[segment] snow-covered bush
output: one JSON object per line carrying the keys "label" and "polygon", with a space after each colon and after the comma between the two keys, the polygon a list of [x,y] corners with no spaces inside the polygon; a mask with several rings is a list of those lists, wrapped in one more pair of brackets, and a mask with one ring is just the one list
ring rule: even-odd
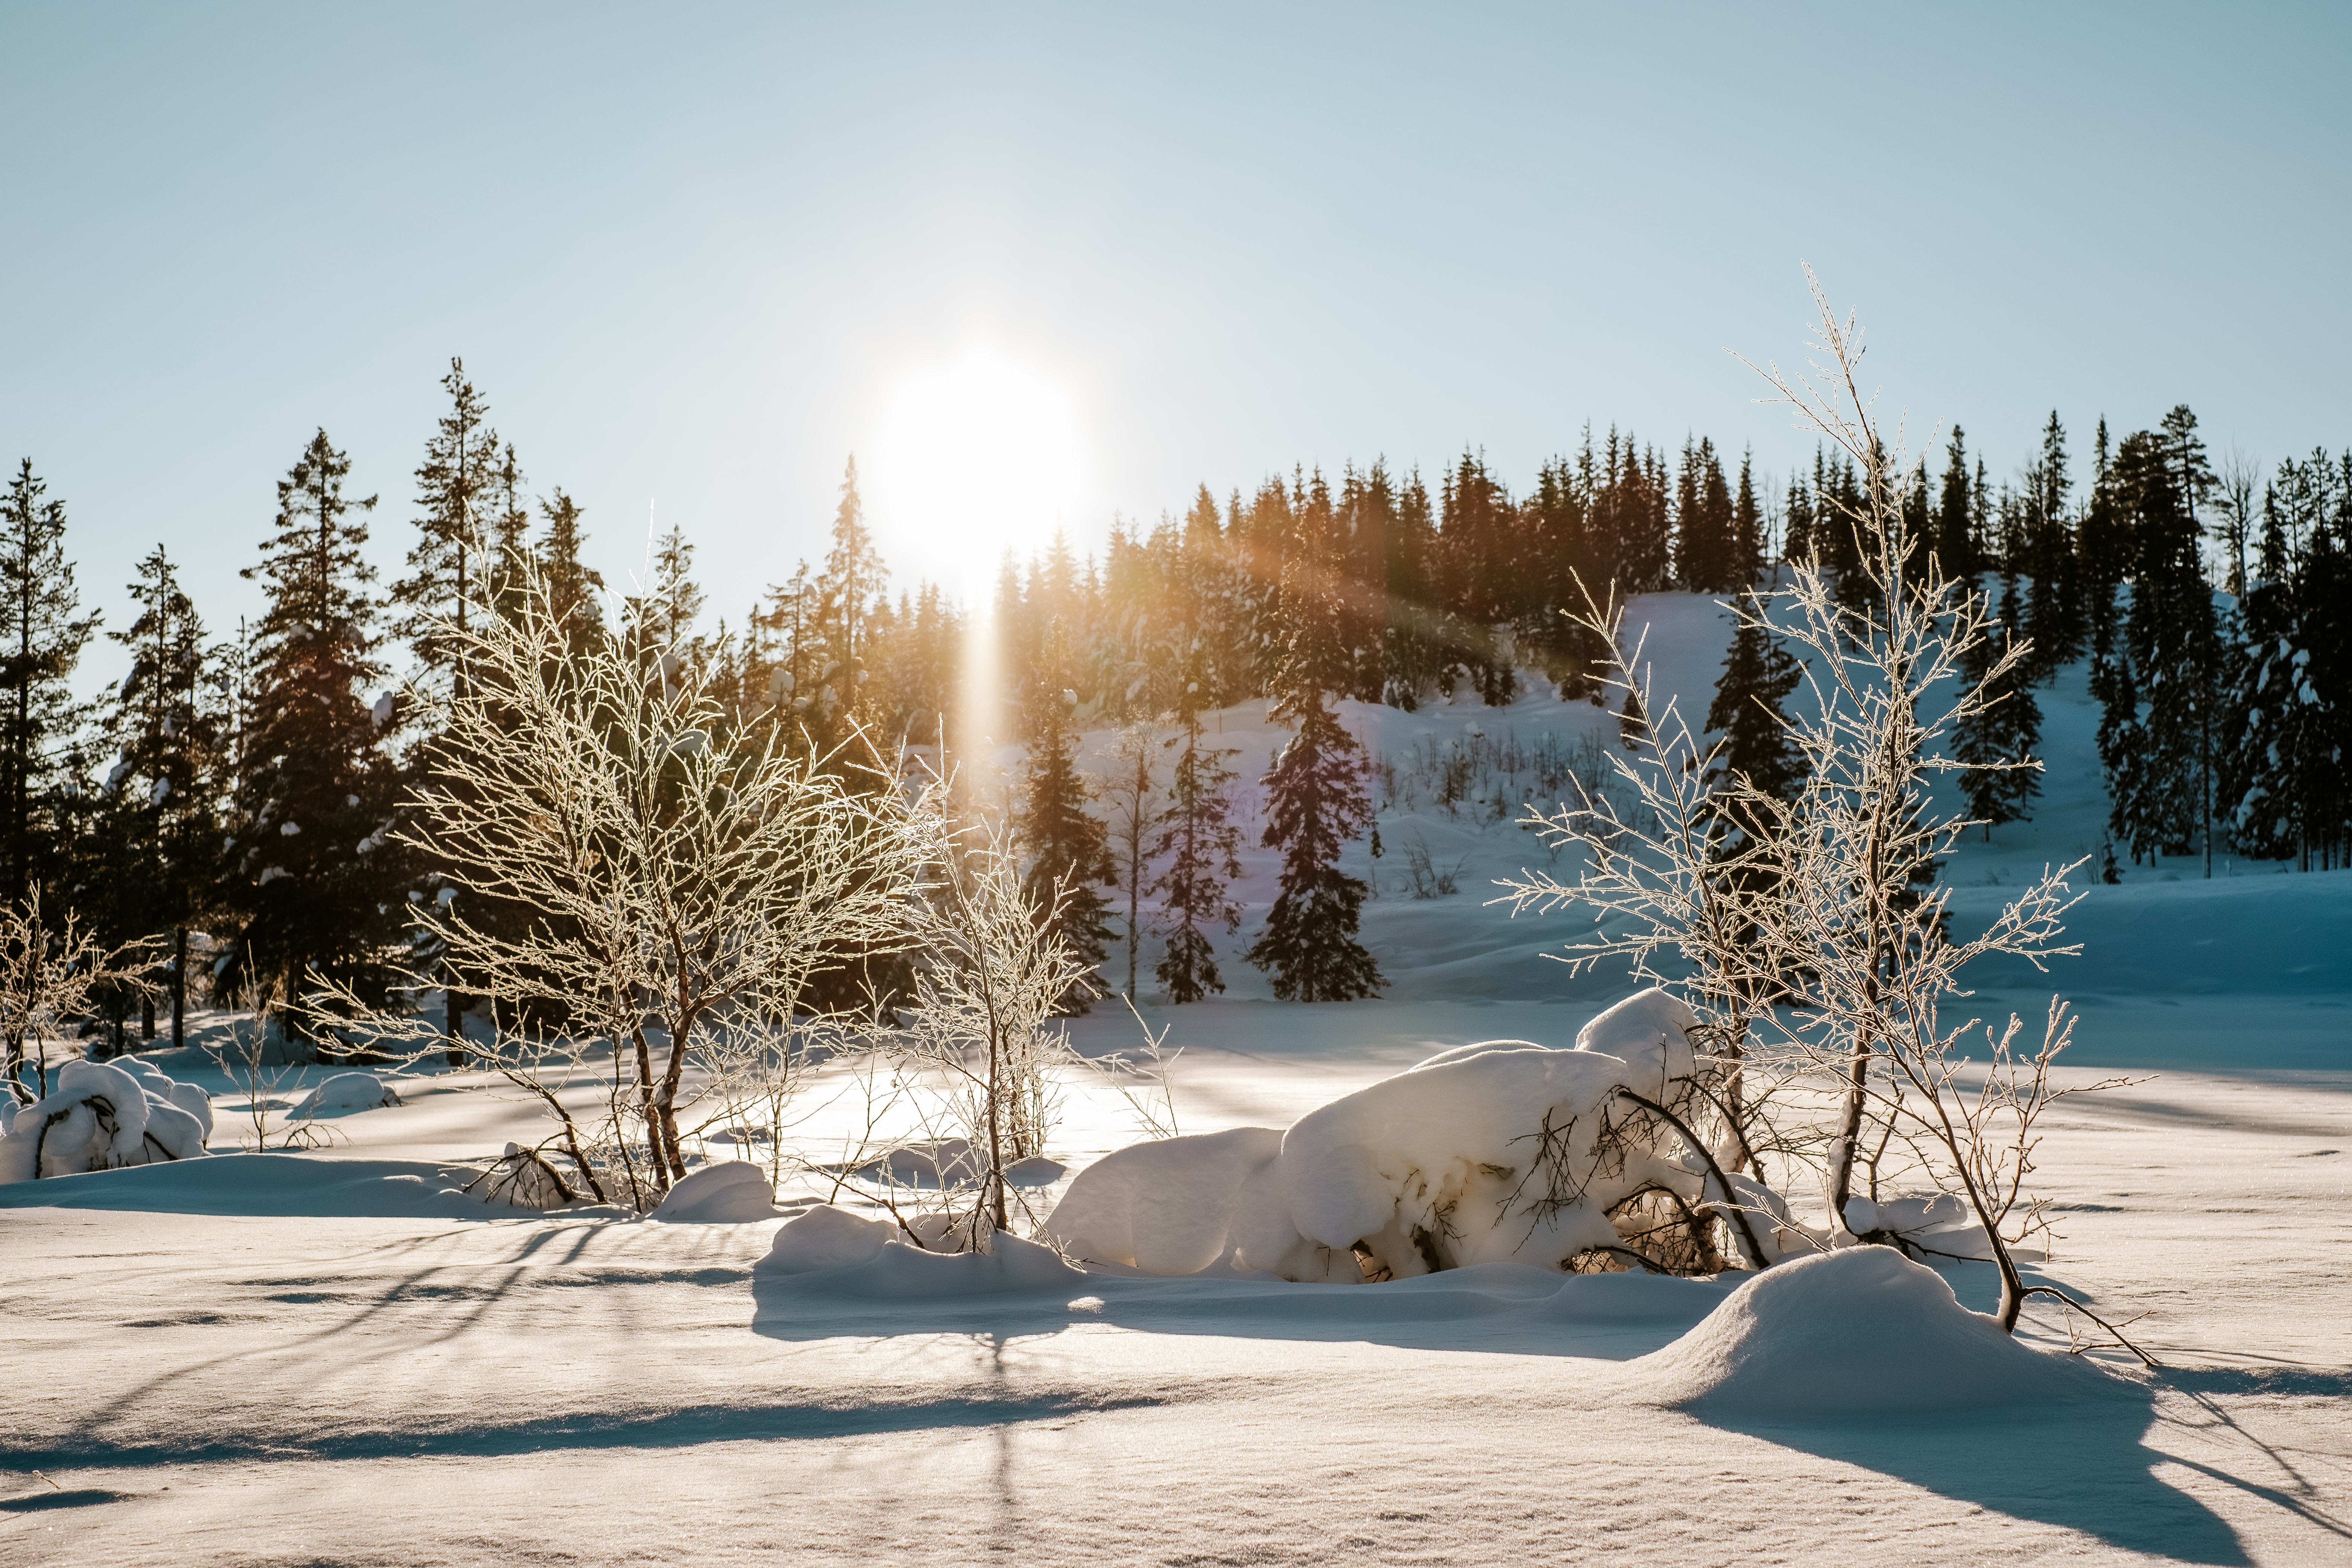
{"label": "snow-covered bush", "polygon": [[202,1156],[208,1119],[184,1106],[171,1090],[194,1088],[163,1079],[160,1093],[149,1086],[163,1076],[151,1068],[136,1072],[120,1065],[76,1059],[62,1064],[50,1094],[30,1104],[0,1110],[0,1184]]}
{"label": "snow-covered bush", "polygon": [[1252,1128],[1144,1143],[1106,1157],[1076,1177],[1044,1230],[1074,1255],[1160,1274],[1266,1271],[1302,1282],[1404,1278],[1471,1264],[1510,1261],[1564,1270],[1632,1263],[1664,1271],[1712,1271],[1730,1261],[1767,1264],[1804,1241],[1762,1216],[1786,1212],[1759,1184],[1722,1172],[1675,1108],[1690,1105],[1699,1069],[1689,1034],[1696,1019],[1682,1004],[1654,987],[1624,1000],[1589,1024],[1570,1050],[1506,1040],[1456,1047],[1311,1112],[1284,1132]]}

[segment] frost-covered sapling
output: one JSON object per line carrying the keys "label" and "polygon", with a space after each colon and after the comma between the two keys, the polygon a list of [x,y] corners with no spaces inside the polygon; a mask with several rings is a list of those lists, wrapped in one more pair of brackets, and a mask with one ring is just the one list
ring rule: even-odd
{"label": "frost-covered sapling", "polygon": [[29,1104],[48,1093],[48,1042],[63,1036],[68,1022],[89,1013],[92,994],[106,990],[151,998],[163,994],[152,977],[162,961],[161,940],[146,939],[110,947],[100,942],[71,910],[56,924],[45,915],[42,896],[37,888],[24,900],[0,905],[0,1038],[5,1041],[5,1069],[10,1097],[16,1104]]}
{"label": "frost-covered sapling", "polygon": [[1754,963],[1755,905],[1764,890],[1762,835],[1779,806],[1746,778],[1723,769],[1724,740],[1702,745],[1672,694],[1656,690],[1645,654],[1646,630],[1628,640],[1622,607],[1612,595],[1573,617],[1584,640],[1602,655],[1601,686],[1621,691],[1643,720],[1625,755],[1611,754],[1612,788],[1596,788],[1571,773],[1578,798],[1548,813],[1531,808],[1523,821],[1553,848],[1582,849],[1586,864],[1574,882],[1547,868],[1501,881],[1515,912],[1584,905],[1597,916],[1593,935],[1568,944],[1565,961],[1580,973],[1614,961],[1650,984],[1672,984],[1693,1010],[1695,1053],[1688,1076],[1667,1084],[1669,1102],[1627,1105],[1631,1113],[1677,1123],[1693,1152],[1711,1164],[1711,1186],[1687,1215],[1653,1202],[1654,1237],[1681,1228],[1677,1251],[1687,1259],[1706,1259],[1727,1250],[1759,1267],[1775,1254],[1760,1246],[1756,1230],[1778,1226],[1769,1208],[1753,1209],[1734,1179],[1744,1172],[1763,1182],[1766,1153],[1784,1153],[1804,1140],[1801,1129],[1779,1127],[1769,1117],[1771,1074],[1759,1079],[1750,1059],[1750,1035],[1780,990],[1768,968]]}
{"label": "frost-covered sapling", "polygon": [[945,786],[926,793],[914,810],[927,869],[925,895],[911,907],[915,984],[896,1044],[910,1072],[946,1084],[946,1115],[970,1152],[971,1210],[956,1218],[951,1234],[968,1248],[984,1251],[988,1236],[1005,1230],[1011,1221],[1009,1166],[1043,1153],[1055,1110],[1052,1069],[1074,1058],[1057,1017],[1091,970],[1063,934],[1058,904],[1070,889],[1058,884],[1046,891],[1052,902],[1040,911],[1023,882],[1018,849],[1003,824],[956,823],[948,814]]}
{"label": "frost-covered sapling", "polygon": [[[2034,963],[2079,950],[2061,942],[2072,867],[2046,871],[1973,938],[1952,936],[1942,888],[1921,893],[1916,871],[1947,853],[1972,821],[1937,811],[1928,786],[1934,774],[1966,765],[1942,755],[1955,727],[1986,711],[2029,648],[2012,642],[1989,660],[1971,660],[1992,620],[1982,596],[1944,575],[1936,557],[1906,531],[1900,432],[1889,445],[1857,384],[1860,342],[1851,318],[1840,321],[1815,287],[1824,363],[1802,384],[1766,370],[1776,394],[1850,458],[1857,483],[1821,526],[1843,532],[1845,570],[1835,583],[1816,558],[1797,561],[1776,631],[1803,650],[1806,699],[1788,732],[1804,764],[1804,784],[1786,804],[1738,773],[1706,787],[1706,767],[1677,767],[1664,748],[1634,774],[1663,828],[1624,835],[1613,849],[1567,812],[1548,823],[1592,850],[1591,868],[1573,886],[1538,873],[1510,886],[1520,907],[1581,903],[1622,918],[1570,948],[1579,963],[1626,957],[1641,973],[1669,951],[1690,965],[1680,984],[1725,1042],[1751,1041],[1734,1064],[1822,1089],[1831,1110],[1819,1144],[1782,1135],[1773,1151],[1820,1171],[1827,1208],[1827,1239],[1883,1241],[1930,1250],[1932,1235],[1958,1249],[1953,1218],[2000,1272],[2000,1323],[2011,1330],[2027,1293],[2015,1249],[2042,1221],[2026,1189],[2040,1115],[2061,1096],[2049,1069],[2069,1037],[2063,1010],[2053,1004],[2041,1047],[2030,1058],[2014,1054],[2017,1026],[1992,1035],[1990,1079],[1963,1094],[1961,1045],[1978,1023],[1946,1026],[1938,1013],[1974,959],[1999,952]],[[1760,632],[1767,609],[1753,599],[1732,611]],[[1927,1195],[1886,1191],[1900,1180],[1927,1183]],[[1983,672],[1973,684],[1957,679],[1971,661]],[[1617,654],[1621,679],[1639,662]]]}
{"label": "frost-covered sapling", "polygon": [[[614,1198],[646,1208],[687,1171],[677,1116],[697,1065],[732,1019],[785,1016],[826,968],[898,941],[917,858],[893,779],[865,792],[845,785],[835,757],[802,755],[769,729],[738,723],[692,662],[613,638],[581,643],[534,561],[518,558],[506,612],[468,632],[445,627],[468,674],[450,697],[426,782],[412,801],[404,837],[477,898],[413,905],[412,919],[462,991],[514,1016],[568,1018],[564,1036],[512,1040],[525,1079],[565,1077],[583,1067],[582,1039],[616,1044],[610,1118],[582,1152],[587,1164],[609,1164]],[[511,931],[470,922],[470,905],[520,907],[531,915]]]}

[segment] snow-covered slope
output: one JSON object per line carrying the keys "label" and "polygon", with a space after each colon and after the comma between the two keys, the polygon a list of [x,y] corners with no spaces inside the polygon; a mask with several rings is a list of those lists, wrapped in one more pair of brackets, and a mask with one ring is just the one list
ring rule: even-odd
{"label": "snow-covered slope", "polygon": [[[1960,1309],[1990,1305],[1989,1270],[1899,1271],[1811,1302],[1804,1275],[1736,1297],[1728,1281],[1583,1278],[1496,1262],[1368,1288],[1064,1273],[1048,1258],[959,1282],[855,1221],[762,1269],[784,1221],[730,1202],[657,1225],[593,1210],[530,1216],[457,1193],[487,1155],[544,1134],[543,1110],[490,1074],[401,1074],[398,1102],[317,1121],[317,1152],[248,1156],[253,1098],[192,1052],[169,1068],[213,1090],[216,1157],[0,1188],[0,1559],[11,1563],[764,1560],[908,1563],[1738,1562],[2341,1562],[2352,1539],[2352,1294],[2342,1262],[2352,1246],[2352,877],[2178,863],[2087,889],[2071,921],[2086,951],[2051,974],[1987,966],[1984,1006],[2036,1015],[2053,986],[2084,1007],[2074,1062],[2158,1069],[2129,1089],[2063,1102],[2036,1157],[2066,1237],[2047,1273],[2121,1315],[2170,1363],[2160,1374],[2053,1366],[2064,1324],[2037,1306],[2020,1346],[1988,1341]],[[1278,1005],[1239,955],[1275,893],[1272,852],[1247,856],[1245,930],[1222,945],[1228,996],[1183,1007],[1142,1006],[1182,1055],[1171,1077],[1184,1132],[1281,1128],[1449,1047],[1503,1037],[1564,1047],[1627,983],[1549,963],[1570,921],[1511,920],[1490,884],[1546,853],[1487,793],[1443,805],[1427,784],[1448,748],[1614,746],[1615,715],[1534,690],[1511,706],[1345,710],[1395,777],[1377,863],[1358,845],[1349,864],[1379,884],[1363,929],[1391,983],[1379,1001]],[[2042,867],[2095,851],[2104,808],[2079,668],[2042,695],[2050,771],[2037,816],[1965,847],[1944,872],[1965,922]],[[1702,712],[1728,636],[1719,609],[1685,595],[1642,602],[1659,678]],[[1072,1081],[1054,1155],[1076,1170],[1139,1134],[1110,1085]],[[802,1149],[819,1161],[858,1126],[859,1101],[830,1073],[812,1088]],[[1255,703],[1214,718],[1251,780],[1280,739]],[[1088,1053],[1132,1048],[1135,1024],[1108,1005],[1076,1024]],[[269,1129],[334,1068],[309,1068],[260,1085]],[[1409,845],[1457,890],[1414,898]],[[786,1215],[824,1194],[787,1184]]]}

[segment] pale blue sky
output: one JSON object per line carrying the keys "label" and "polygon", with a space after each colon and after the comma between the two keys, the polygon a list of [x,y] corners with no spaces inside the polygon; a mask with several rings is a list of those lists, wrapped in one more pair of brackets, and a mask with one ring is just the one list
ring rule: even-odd
{"label": "pale blue sky", "polygon": [[[85,594],[118,625],[131,563],[160,537],[181,560],[215,627],[258,602],[236,577],[268,530],[274,484],[318,424],[351,452],[387,564],[407,547],[411,485],[449,354],[462,353],[537,489],[562,483],[586,508],[597,564],[624,579],[642,558],[649,499],[699,543],[701,575],[728,618],[822,542],[845,456],[873,450],[895,391],[978,342],[1066,393],[1082,464],[1052,519],[1097,541],[1115,509],[1143,519],[1299,463],[1438,467],[1477,444],[1516,490],[1590,418],[1670,444],[1696,430],[1780,471],[1806,450],[1724,349],[1794,358],[1806,320],[1801,257],[1869,324],[1878,377],[1917,422],[1958,419],[2007,475],[2055,405],[2084,449],[2102,412],[2120,432],[2189,402],[2215,443],[2261,458],[2352,441],[2345,168],[2352,145],[2343,7],[1631,8],[1190,7],[1178,17],[1104,6],[32,5],[0,4],[1,456],[28,455],[69,508]],[[877,515],[902,579],[989,556],[997,520]]]}

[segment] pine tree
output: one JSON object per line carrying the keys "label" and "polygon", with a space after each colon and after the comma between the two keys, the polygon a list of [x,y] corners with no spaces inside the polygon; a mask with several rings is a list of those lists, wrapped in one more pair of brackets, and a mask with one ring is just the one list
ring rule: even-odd
{"label": "pine tree", "polygon": [[1984,688],[1990,705],[1961,721],[1954,734],[1954,757],[1961,765],[1960,784],[1973,816],[1983,823],[1987,841],[1993,826],[2032,818],[2031,804],[2040,794],[2039,767],[2032,753],[2039,742],[2041,714],[2021,661],[2012,665],[1989,687],[1983,684],[2011,644],[2019,612],[2013,574],[2005,574],[2000,622],[1990,635],[1963,654],[1960,672],[1963,689]]}
{"label": "pine tree", "polygon": [[[201,619],[160,544],[140,565],[129,591],[139,612],[127,630],[108,634],[131,653],[131,669],[108,705],[104,728],[119,752],[102,790],[108,937],[115,943],[169,932],[171,957],[167,984],[173,1044],[184,1045],[188,930],[203,917],[218,867],[218,796],[226,761],[221,712],[206,697],[210,673]],[[146,1002],[149,1038],[153,1037],[152,997]]]}
{"label": "pine tree", "polygon": [[2085,641],[2080,594],[2077,590],[2074,541],[2065,506],[2072,487],[2064,429],[2054,409],[2044,425],[2041,452],[2028,471],[2023,510],[2025,571],[2030,584],[2024,630],[2031,642],[2034,681],[2046,682],[2056,669],[2080,652]]}
{"label": "pine tree", "polygon": [[1151,846],[1160,814],[1151,763],[1152,742],[1144,728],[1131,725],[1121,731],[1112,754],[1114,768],[1102,785],[1108,817],[1108,831],[1115,883],[1125,901],[1124,937],[1127,972],[1124,995],[1133,1000],[1144,924],[1141,906],[1148,881]]}
{"label": "pine tree", "polygon": [[215,985],[230,996],[299,995],[312,970],[352,988],[364,1001],[379,1003],[392,981],[407,875],[406,855],[389,839],[401,783],[364,689],[384,673],[374,654],[364,517],[377,499],[352,500],[342,493],[350,465],[320,429],[279,485],[276,529],[259,563],[241,574],[265,582],[270,603],[255,636],[249,708],[243,723],[235,817],[226,857],[229,900],[241,919]]}
{"label": "pine tree", "polygon": [[1283,851],[1279,892],[1263,931],[1245,955],[1251,963],[1272,973],[1275,993],[1284,1000],[1347,1000],[1373,994],[1385,984],[1370,954],[1357,939],[1366,884],[1339,869],[1340,849],[1371,822],[1363,750],[1338,721],[1327,700],[1347,674],[1347,652],[1339,643],[1328,597],[1330,540],[1306,532],[1282,582],[1282,610],[1288,628],[1271,717],[1296,726],[1265,777],[1268,823],[1262,843]]}
{"label": "pine tree", "polygon": [[1732,516],[1732,563],[1727,587],[1743,593],[1754,586],[1765,565],[1764,521],[1752,475],[1752,450],[1743,452]]}
{"label": "pine tree", "polygon": [[[1718,765],[1724,776],[1745,778],[1758,790],[1782,803],[1792,803],[1803,780],[1803,763],[1788,731],[1783,702],[1801,680],[1801,668],[1775,635],[1745,617],[1736,622],[1732,641],[1705,720],[1705,729],[1724,738]],[[1749,613],[1761,616],[1762,600],[1750,597]]]}
{"label": "pine tree", "polygon": [[492,556],[500,474],[499,437],[487,423],[488,406],[465,374],[461,359],[453,358],[442,384],[450,399],[450,410],[440,417],[423,462],[415,471],[418,539],[406,558],[412,574],[392,585],[388,601],[402,611],[392,633],[412,644],[421,663],[448,678],[450,655],[436,627],[446,623],[460,633],[480,629],[479,618],[489,602],[496,563]]}
{"label": "pine tree", "polygon": [[1963,430],[1956,424],[1948,444],[1932,537],[1932,547],[1947,574],[1972,584],[1984,568],[1975,550],[1975,510]]}
{"label": "pine tree", "polygon": [[1201,718],[1206,650],[1196,637],[1183,663],[1176,709],[1178,732],[1163,743],[1176,750],[1169,783],[1169,799],[1146,857],[1160,868],[1147,890],[1160,901],[1168,944],[1154,972],[1173,1004],[1185,1004],[1224,990],[1206,927],[1221,923],[1229,933],[1238,929],[1240,908],[1226,890],[1240,874],[1238,829],[1230,822],[1233,749],[1206,745]]}
{"label": "pine tree", "polygon": [[63,552],[66,515],[62,501],[44,499],[46,486],[25,458],[0,502],[0,595],[5,595],[6,623],[0,629],[0,876],[6,879],[0,897],[20,899],[54,883],[63,873],[69,847],[68,794],[78,786],[79,763],[69,748],[88,712],[68,684],[100,617],[80,615],[73,566]]}
{"label": "pine tree", "polygon": [[559,486],[551,500],[540,503],[546,531],[539,547],[539,560],[548,588],[551,610],[566,626],[574,652],[583,652],[604,634],[603,605],[599,596],[606,587],[601,574],[586,566],[581,558],[586,539],[581,526],[582,508]]}
{"label": "pine tree", "polygon": [[[1024,892],[1041,917],[1054,910],[1049,924],[1091,973],[1104,963],[1110,931],[1107,922],[1108,904],[1097,889],[1112,877],[1106,829],[1086,808],[1089,783],[1077,765],[1076,692],[1064,684],[1069,663],[1066,634],[1058,620],[1047,628],[1038,678],[1032,681],[1021,710],[1026,760],[1014,826],[1030,862],[1024,877]],[[1089,997],[1076,996],[1079,1011]]]}
{"label": "pine tree", "polygon": [[2203,569],[2201,530],[2189,508],[2193,479],[2183,480],[2179,437],[2169,427],[2164,435],[2137,432],[2120,444],[2112,469],[2116,500],[2136,548],[2129,613],[2124,626],[2128,680],[2137,701],[2145,704],[2136,752],[2125,763],[2136,773],[2129,792],[2114,795],[2118,813],[2130,802],[2129,818],[2117,820],[2116,830],[2137,858],[2144,853],[2189,854],[2201,847],[2210,858],[2222,655],[2219,622]]}

